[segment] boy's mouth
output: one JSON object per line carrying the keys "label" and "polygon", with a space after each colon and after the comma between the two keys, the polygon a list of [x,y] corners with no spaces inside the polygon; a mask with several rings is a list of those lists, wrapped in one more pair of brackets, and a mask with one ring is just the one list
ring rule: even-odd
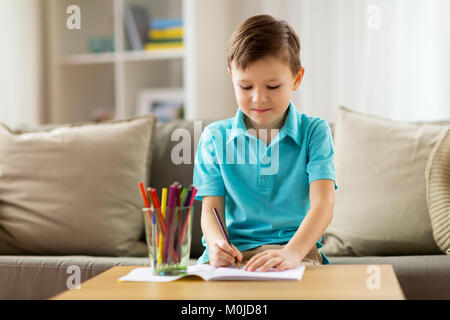
{"label": "boy's mouth", "polygon": [[266,112],[266,111],[270,110],[270,108],[264,109],[254,109],[252,108],[253,111],[260,113]]}

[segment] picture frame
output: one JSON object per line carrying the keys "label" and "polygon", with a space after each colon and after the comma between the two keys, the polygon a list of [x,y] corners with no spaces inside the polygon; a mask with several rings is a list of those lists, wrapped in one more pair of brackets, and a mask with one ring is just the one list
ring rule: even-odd
{"label": "picture frame", "polygon": [[184,96],[182,88],[156,88],[154,89],[146,89],[139,91],[138,96],[136,115],[140,116],[149,114],[153,114],[157,116],[159,122],[169,122],[178,119],[184,119]]}

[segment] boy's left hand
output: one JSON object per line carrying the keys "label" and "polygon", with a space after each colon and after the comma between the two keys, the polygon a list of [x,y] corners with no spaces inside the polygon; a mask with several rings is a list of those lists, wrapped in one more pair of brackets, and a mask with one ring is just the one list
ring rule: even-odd
{"label": "boy's left hand", "polygon": [[244,270],[249,271],[258,271],[262,272],[267,271],[271,268],[273,268],[277,271],[280,271],[296,267],[300,264],[301,260],[300,254],[298,252],[285,247],[281,249],[267,250],[257,254],[250,259],[244,266]]}

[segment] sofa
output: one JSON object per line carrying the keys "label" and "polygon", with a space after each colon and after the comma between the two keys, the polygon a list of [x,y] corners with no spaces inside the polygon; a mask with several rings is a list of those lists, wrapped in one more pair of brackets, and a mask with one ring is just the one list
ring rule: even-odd
{"label": "sofa", "polygon": [[[69,235],[83,232],[83,229],[72,230],[71,227],[79,223],[74,216],[88,210],[83,207],[88,200],[79,198],[72,207],[80,208],[77,213],[65,217],[67,230],[61,233],[66,239],[56,235],[60,224],[52,223],[55,239],[52,239],[52,232],[48,231],[39,238],[34,237],[27,238],[28,234],[38,233],[40,228],[39,222],[32,222],[32,228],[21,234],[18,224],[12,224],[10,216],[21,214],[15,210],[23,197],[13,197],[13,177],[26,181],[19,187],[24,191],[40,177],[28,180],[19,175],[14,176],[5,166],[14,166],[19,160],[13,159],[9,162],[0,160],[0,240],[9,243],[16,241],[19,245],[0,246],[0,299],[47,299],[67,289],[72,275],[70,266],[77,266],[80,272],[81,283],[115,266],[124,265],[149,266],[149,261],[145,249],[145,239],[143,223],[132,224],[128,219],[123,219],[115,233],[104,235],[98,227],[98,236],[93,231],[82,238],[89,238],[88,243],[81,245],[77,243],[72,244]],[[359,206],[357,201],[363,201],[360,195],[352,194],[352,183],[357,183],[358,176],[352,181],[347,181],[338,170],[353,176],[353,170],[359,171],[356,159],[349,168],[343,167],[349,162],[348,159],[336,164],[338,183],[337,197],[339,192],[350,193],[346,196],[352,200],[350,204],[342,204],[346,197],[337,198],[335,216],[329,232],[325,233],[323,237],[324,246],[321,250],[328,256],[332,264],[391,264],[397,277],[406,299],[450,299],[450,257],[436,243],[432,222],[428,221],[428,227],[416,238],[422,238],[431,243],[426,245],[420,243],[411,245],[414,239],[404,243],[394,237],[376,234],[382,225],[393,224],[392,220],[382,222],[383,214],[377,217],[374,235],[363,227],[365,234],[357,234],[361,228],[357,225],[350,227],[346,226],[345,219],[355,219],[351,216],[343,218],[352,208],[364,209],[364,205]],[[167,123],[161,123],[153,119],[154,123],[150,127],[152,138],[144,141],[146,133],[138,138],[149,144],[148,153],[140,155],[147,161],[140,161],[136,168],[149,167],[140,175],[147,174],[146,183],[158,190],[169,186],[175,181],[187,185],[192,184],[193,159],[199,138],[203,128],[210,123],[213,119],[195,121],[177,120]],[[0,131],[0,149],[12,148],[25,141],[28,134],[50,133],[61,126],[49,126],[35,129],[25,128]],[[329,125],[334,135],[339,133],[343,139],[347,135],[361,137],[365,129],[364,124],[359,128],[348,122],[344,117],[365,117],[372,121],[390,121],[360,114],[341,107],[341,122],[345,120],[352,130],[359,130],[360,134],[352,131],[346,133],[341,127],[337,128],[338,122]],[[120,233],[125,233],[132,229],[136,231],[136,246],[130,249],[110,250],[100,241],[95,243],[95,237],[108,237],[108,243],[115,241],[113,237],[120,237]],[[196,200],[195,204],[191,251],[191,264],[202,254],[200,219],[201,203]],[[127,202],[126,197],[116,194],[129,192],[128,197],[133,197],[134,204],[124,208],[136,212],[128,214],[138,219],[142,219],[138,211],[142,206],[137,183],[126,185],[125,189],[116,191],[113,199],[120,198],[121,203]],[[125,157],[130,152],[140,152],[139,146],[134,146],[130,138],[125,143],[127,147],[123,160],[117,155],[117,164],[102,160],[106,167],[124,167],[124,161],[132,161]],[[47,147],[42,154],[33,150],[33,163],[42,162],[35,171],[44,170],[47,162],[46,155],[52,154],[53,149]],[[80,169],[75,174],[84,179],[83,169],[84,163],[71,156],[57,163],[63,162],[68,166],[72,165]],[[115,145],[112,141],[109,145],[103,146],[97,144],[87,152],[92,157],[101,152],[99,149]],[[45,192],[34,191],[26,203],[42,198],[46,199]],[[74,128],[69,126],[66,132],[60,132],[64,138],[59,137],[57,142],[73,141],[68,132]],[[56,185],[57,178],[47,173],[43,179]],[[439,137],[433,140],[433,152],[443,138],[441,132]],[[448,122],[432,124],[437,127],[448,131]],[[189,147],[181,152],[178,148],[183,138]],[[25,244],[24,241],[37,242],[48,236],[48,241],[40,244]],[[33,143],[31,148],[44,148],[45,144]],[[395,165],[387,159],[377,159],[389,166]],[[178,152],[180,161],[173,161],[174,152]],[[71,191],[50,198],[70,196]],[[109,184],[117,183],[109,176],[105,176]],[[123,151],[123,146],[113,151],[116,155]],[[404,224],[396,228],[409,228],[406,219]],[[92,217],[92,223],[105,223]],[[85,184],[96,183],[86,177]],[[336,141],[336,156],[343,143],[338,146]],[[383,209],[379,207],[366,209],[367,211]],[[134,128],[133,134],[144,129]],[[40,213],[28,210],[27,214],[36,214]],[[46,217],[45,223],[51,221],[52,217]],[[102,130],[107,133],[108,127],[104,125]],[[21,224],[27,224],[29,220],[21,220]],[[2,188],[2,179],[8,183]],[[362,164],[366,160],[360,153]],[[91,195],[100,199],[99,193]],[[102,126],[102,124],[90,124],[90,126]],[[128,133],[119,132],[119,137]],[[345,212],[339,211],[338,208],[345,208]],[[396,166],[391,168],[392,172],[397,170]],[[86,141],[90,138],[81,134]],[[111,192],[106,187],[104,193]],[[396,207],[391,203],[388,208]],[[367,180],[367,176],[358,178]],[[364,215],[358,210],[358,216]],[[71,183],[60,186],[68,187]],[[83,128],[82,124],[75,128]],[[355,123],[361,123],[359,118]],[[397,237],[409,238],[402,235]],[[47,210],[54,210],[49,206]],[[57,140],[54,134],[52,139]],[[116,136],[113,141],[119,140]],[[31,165],[25,162],[24,166]],[[101,139],[107,140],[109,136]],[[60,160],[64,156],[58,156]],[[118,177],[124,181],[124,177]],[[37,202],[36,206],[43,202]],[[56,212],[64,210],[60,208]],[[369,136],[374,134],[370,131]],[[6,138],[1,136],[10,135]],[[73,180],[72,185],[77,183]],[[7,205],[11,206],[6,210]],[[450,210],[447,205],[446,210]]]}

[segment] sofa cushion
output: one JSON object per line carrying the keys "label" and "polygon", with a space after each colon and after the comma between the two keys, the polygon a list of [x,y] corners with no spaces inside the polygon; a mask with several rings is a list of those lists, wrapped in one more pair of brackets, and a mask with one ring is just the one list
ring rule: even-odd
{"label": "sofa cushion", "polygon": [[143,218],[140,213],[142,205],[138,185],[140,179],[148,184],[149,169],[151,158],[152,136],[156,119],[153,115],[126,120],[96,124],[75,124],[42,131],[20,132],[13,131],[0,124],[0,254],[26,254],[71,255],[76,254],[122,256],[146,255],[146,244],[138,241],[143,231]]}
{"label": "sofa cushion", "polygon": [[334,134],[335,142],[335,159],[336,173],[340,188],[336,193],[335,210],[334,218],[324,236],[325,245],[322,249],[326,255],[395,255],[418,254],[436,254],[441,253],[433,238],[431,224],[426,203],[425,186],[425,166],[433,148],[446,132],[447,126],[440,125],[403,123],[366,115],[341,107],[338,111]]}
{"label": "sofa cushion", "polygon": [[450,128],[444,137],[436,146],[428,161],[426,169],[426,189],[427,201],[433,232],[433,236],[440,249],[445,253],[450,254]]}

